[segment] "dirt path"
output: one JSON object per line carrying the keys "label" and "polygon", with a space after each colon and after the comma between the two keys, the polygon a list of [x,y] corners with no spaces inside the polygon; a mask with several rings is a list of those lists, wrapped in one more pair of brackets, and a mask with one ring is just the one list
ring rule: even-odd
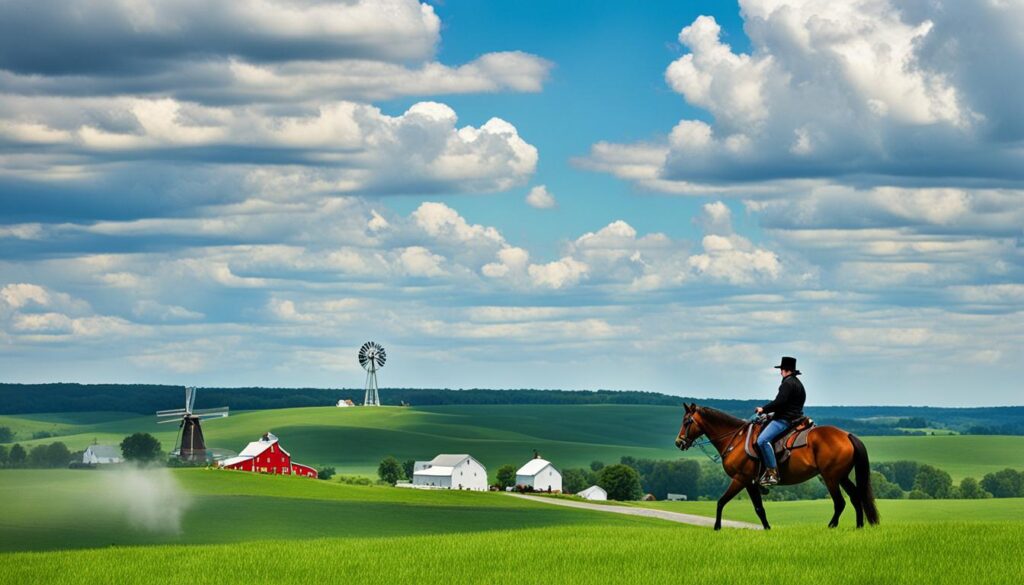
{"label": "dirt path", "polygon": [[[696,515],[654,509],[589,503],[581,501],[573,501],[548,497],[531,496],[522,494],[507,494],[515,497],[555,505],[629,515],[657,518],[669,521],[700,526],[713,527],[714,523],[714,518]],[[728,520],[723,520],[722,527],[749,529],[761,529],[761,526],[751,523]]]}

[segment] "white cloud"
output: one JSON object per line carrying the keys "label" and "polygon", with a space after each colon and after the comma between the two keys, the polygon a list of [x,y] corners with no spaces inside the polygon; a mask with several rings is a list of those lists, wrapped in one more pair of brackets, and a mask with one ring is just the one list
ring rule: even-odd
{"label": "white cloud", "polygon": [[525,199],[529,206],[539,209],[549,209],[556,206],[556,201],[553,195],[548,192],[547,187],[541,184],[530,189]]}
{"label": "white cloud", "polygon": [[554,289],[559,289],[576,284],[587,274],[589,267],[585,264],[570,257],[566,257],[544,264],[531,264],[527,270],[534,285]]}
{"label": "white cloud", "polygon": [[431,253],[428,249],[418,246],[410,246],[401,252],[400,257],[401,263],[406,273],[411,276],[418,277],[437,277],[445,274],[445,270],[441,266],[444,261],[442,256]]}

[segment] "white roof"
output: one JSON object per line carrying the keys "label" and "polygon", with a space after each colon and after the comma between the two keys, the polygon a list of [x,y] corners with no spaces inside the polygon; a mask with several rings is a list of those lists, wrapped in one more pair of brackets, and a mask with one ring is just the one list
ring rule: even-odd
{"label": "white roof", "polygon": [[601,493],[607,496],[607,492],[604,489],[597,485],[593,485],[588,488],[577,493],[578,496],[586,496],[590,495],[594,493]]}
{"label": "white roof", "polygon": [[90,445],[86,450],[99,458],[121,458],[121,452],[113,446],[107,445]]}
{"label": "white roof", "polygon": [[[266,439],[262,438],[257,441],[251,442],[240,452],[238,457],[243,458],[250,458],[258,456],[272,445],[278,442],[278,438],[274,435],[270,433],[265,434]],[[281,451],[290,456],[288,452],[281,447]]]}
{"label": "white roof", "polygon": [[454,467],[471,456],[467,454],[440,454],[430,461],[430,464],[435,467],[439,466]]}
{"label": "white roof", "polygon": [[233,465],[252,459],[251,457],[247,457],[237,456],[220,461],[219,464],[220,466],[225,467]]}
{"label": "white roof", "polygon": [[534,476],[548,466],[551,465],[550,462],[541,458],[534,458],[521,467],[516,473],[517,475],[530,476]]}
{"label": "white roof", "polygon": [[454,472],[454,468],[450,466],[433,466],[428,468],[415,471],[413,475],[437,477],[445,477],[452,476]]}

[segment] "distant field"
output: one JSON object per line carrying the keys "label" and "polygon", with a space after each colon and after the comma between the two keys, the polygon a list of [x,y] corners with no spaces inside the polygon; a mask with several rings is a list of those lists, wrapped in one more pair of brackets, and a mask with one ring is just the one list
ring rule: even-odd
{"label": "distant field", "polygon": [[[967,502],[976,513],[985,508],[1002,509],[1013,521],[962,523],[943,519],[947,502],[882,502],[883,525],[858,531],[845,524],[834,530],[823,528],[824,518],[807,504],[769,504],[780,528],[771,532],[732,530],[716,533],[708,529],[523,501],[499,493],[427,492],[381,487],[351,487],[332,482],[207,470],[170,471],[193,501],[177,534],[153,534],[126,521],[126,510],[108,488],[116,472],[54,470],[50,471],[0,471],[0,496],[6,504],[0,532],[3,549],[37,552],[0,552],[0,583],[303,583],[341,580],[354,583],[410,583],[443,573],[459,583],[761,583],[765,574],[788,575],[800,583],[1018,583],[1023,576],[1020,559],[1024,551],[1024,528],[1017,499]],[[705,503],[685,503],[694,512]],[[803,524],[805,513],[815,525]]]}
{"label": "distant field", "polygon": [[[664,459],[703,456],[697,451],[682,454],[671,445],[680,424],[680,408],[636,405],[475,405],[467,406],[352,408],[315,407],[243,412],[203,425],[209,446],[236,451],[268,430],[276,433],[297,461],[313,465],[334,465],[342,473],[373,475],[381,458],[391,454],[401,460],[429,458],[440,452],[469,452],[483,462],[492,475],[501,464],[523,462],[536,449],[562,468],[587,466],[592,461],[617,462],[622,455]],[[872,461],[911,459],[943,468],[957,480],[969,475],[977,478],[1006,467],[1024,468],[1024,436],[954,436],[865,437]],[[0,425],[12,427],[25,446],[62,440],[74,451],[94,442],[117,444],[127,434],[139,431],[154,433],[170,451],[177,435],[175,425],[156,425],[153,417],[110,413],[71,413],[51,415],[0,416]],[[23,440],[37,430],[60,434],[60,439]]]}

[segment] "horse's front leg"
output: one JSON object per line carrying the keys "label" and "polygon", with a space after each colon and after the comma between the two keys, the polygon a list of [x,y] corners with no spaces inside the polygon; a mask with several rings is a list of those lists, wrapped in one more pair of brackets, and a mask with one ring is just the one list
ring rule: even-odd
{"label": "horse's front leg", "polygon": [[725,506],[744,486],[744,483],[734,477],[731,483],[723,494],[718,500],[716,518],[714,529],[721,530],[722,513]]}
{"label": "horse's front leg", "polygon": [[761,521],[764,529],[769,530],[771,528],[767,520],[761,493],[759,487],[753,484],[749,484],[746,488],[748,494],[754,507],[756,514]]}

